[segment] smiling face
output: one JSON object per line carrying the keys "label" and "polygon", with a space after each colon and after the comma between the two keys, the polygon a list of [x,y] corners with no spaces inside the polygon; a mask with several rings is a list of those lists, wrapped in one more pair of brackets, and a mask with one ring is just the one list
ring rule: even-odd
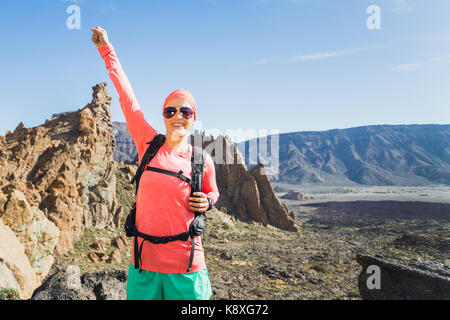
{"label": "smiling face", "polygon": [[169,119],[163,117],[166,129],[167,136],[171,136],[175,138],[178,137],[187,136],[194,121],[194,115],[189,119],[185,119],[179,111],[181,107],[187,107],[192,108],[188,101],[184,99],[180,98],[172,98],[167,104],[165,108],[170,107],[174,107],[177,109],[177,113]]}

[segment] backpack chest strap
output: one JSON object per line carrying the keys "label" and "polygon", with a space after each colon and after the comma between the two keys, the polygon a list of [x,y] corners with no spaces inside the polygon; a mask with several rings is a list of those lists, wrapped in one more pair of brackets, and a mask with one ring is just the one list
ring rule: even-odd
{"label": "backpack chest strap", "polygon": [[191,187],[192,183],[192,180],[182,174],[184,172],[181,170],[178,172],[169,171],[164,169],[153,167],[148,166],[146,169],[147,170],[156,172],[160,173],[165,174],[176,177],[184,181],[190,185]]}

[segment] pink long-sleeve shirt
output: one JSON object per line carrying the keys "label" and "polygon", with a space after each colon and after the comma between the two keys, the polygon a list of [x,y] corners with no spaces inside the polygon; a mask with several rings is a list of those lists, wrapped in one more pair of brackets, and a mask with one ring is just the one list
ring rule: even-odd
{"label": "pink long-sleeve shirt", "polygon": [[[165,236],[174,235],[188,231],[190,225],[194,218],[194,214],[189,205],[190,187],[187,183],[178,178],[152,171],[145,170],[141,177],[136,198],[136,226],[140,232],[155,236]],[[119,102],[124,114],[129,132],[137,148],[139,161],[141,161],[147,147],[146,143],[154,138],[158,134],[155,130],[145,119],[128,79],[123,70],[111,42],[98,47],[98,51],[104,60],[111,79],[119,95]],[[175,241],[164,244],[152,244],[145,240],[142,250],[142,269],[155,272],[168,273],[185,273],[188,265],[190,253],[190,241]],[[151,162],[150,166],[177,172],[182,169],[184,175],[191,179],[192,170],[191,165],[192,147],[189,143],[187,152],[179,152],[173,149],[165,142]],[[203,192],[209,196],[215,204],[218,199],[219,193],[216,182],[214,162],[208,153],[205,162],[203,184]],[[201,237],[195,237],[195,251],[191,272],[196,272],[205,268],[204,252],[201,241]],[[138,237],[139,246],[143,240]],[[134,263],[134,249],[132,259]]]}

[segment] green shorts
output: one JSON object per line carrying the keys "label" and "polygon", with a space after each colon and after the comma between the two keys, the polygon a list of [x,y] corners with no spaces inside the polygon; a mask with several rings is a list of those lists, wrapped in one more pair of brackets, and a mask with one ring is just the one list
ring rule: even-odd
{"label": "green shorts", "polygon": [[212,292],[209,275],[206,267],[201,271],[189,273],[161,273],[144,270],[139,274],[139,269],[134,268],[132,263],[128,269],[127,292],[127,300],[206,300],[210,299]]}

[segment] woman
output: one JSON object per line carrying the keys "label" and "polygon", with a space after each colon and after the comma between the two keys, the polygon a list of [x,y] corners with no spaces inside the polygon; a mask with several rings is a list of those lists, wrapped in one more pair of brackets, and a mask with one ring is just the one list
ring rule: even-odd
{"label": "woman", "polygon": [[[190,241],[173,241],[163,244],[155,244],[145,241],[141,253],[140,273],[131,262],[128,272],[127,299],[190,299],[209,299],[212,293],[209,276],[207,270],[200,236],[194,238],[195,242],[195,252],[190,272],[185,272],[189,260],[191,247]],[[152,171],[145,170],[141,177],[136,198],[136,226],[139,231],[146,234],[160,237],[175,235],[187,231],[194,218],[194,211],[205,212],[218,200],[219,194],[216,183],[214,163],[208,153],[205,162],[202,188],[203,192],[194,193],[190,198],[190,185],[176,177]],[[166,98],[163,107],[164,122],[166,127],[166,140],[151,162],[151,166],[175,172],[182,170],[185,176],[191,177],[191,155],[194,148],[187,141],[190,128],[197,117],[196,103],[192,95],[184,89],[177,89]],[[99,27],[92,28],[92,39],[104,61],[110,77],[119,95],[119,101],[124,114],[129,132],[137,148],[139,161],[141,161],[148,145],[146,143],[154,138],[158,133],[146,121],[128,79],[123,70],[112,45],[108,40],[107,32]],[[138,239],[138,245],[141,245],[143,239]]]}

